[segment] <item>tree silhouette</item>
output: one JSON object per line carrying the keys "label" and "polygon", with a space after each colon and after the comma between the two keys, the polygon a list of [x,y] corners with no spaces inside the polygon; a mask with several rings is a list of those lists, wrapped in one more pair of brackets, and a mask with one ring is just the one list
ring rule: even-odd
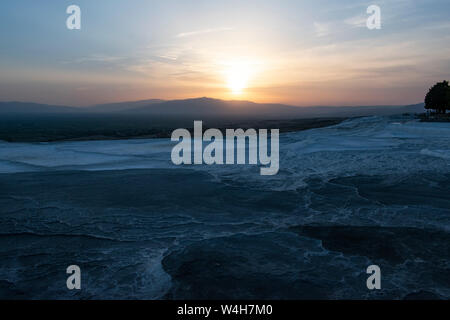
{"label": "tree silhouette", "polygon": [[435,84],[428,92],[425,98],[425,109],[431,109],[436,110],[437,113],[446,113],[446,110],[450,110],[450,89],[448,81],[444,81]]}

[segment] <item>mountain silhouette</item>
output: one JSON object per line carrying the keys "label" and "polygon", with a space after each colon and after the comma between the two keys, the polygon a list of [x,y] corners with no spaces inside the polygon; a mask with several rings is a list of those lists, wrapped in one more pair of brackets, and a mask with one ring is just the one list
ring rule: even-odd
{"label": "mountain silhouette", "polygon": [[73,107],[21,102],[0,102],[0,114],[23,114],[27,115],[38,114],[89,114],[142,115],[163,116],[198,119],[209,118],[221,118],[225,117],[234,118],[265,119],[287,119],[292,118],[342,116],[342,117],[376,115],[386,115],[404,113],[416,113],[424,111],[424,103],[404,106],[372,106],[350,107],[329,107],[325,106],[307,107],[299,107],[281,104],[256,103],[249,101],[241,101],[235,100],[229,101],[204,97],[190,99],[165,101],[156,99],[115,103],[96,105],[88,107]]}
{"label": "mountain silhouette", "polygon": [[11,102],[0,102],[0,114],[26,114],[24,115],[33,114],[58,114],[79,113],[82,109],[75,107],[62,106],[43,104],[28,102],[21,102],[13,101]]}
{"label": "mountain silhouette", "polygon": [[158,99],[149,99],[145,100],[126,102],[112,103],[95,105],[86,108],[86,111],[95,112],[121,112],[146,106],[150,106],[150,105],[164,102],[164,100]]}

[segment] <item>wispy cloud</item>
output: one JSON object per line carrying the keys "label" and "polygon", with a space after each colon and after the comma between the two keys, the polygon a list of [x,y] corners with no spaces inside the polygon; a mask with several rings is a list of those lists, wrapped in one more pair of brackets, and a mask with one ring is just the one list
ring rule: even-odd
{"label": "wispy cloud", "polygon": [[116,62],[121,60],[124,59],[123,57],[106,55],[100,54],[93,54],[88,56],[80,57],[71,61],[65,61],[62,63],[87,63],[91,62],[100,63],[107,63]]}
{"label": "wispy cloud", "polygon": [[325,36],[330,34],[330,28],[328,24],[321,23],[315,22],[314,23],[314,27],[316,36],[321,37]]}
{"label": "wispy cloud", "polygon": [[345,20],[344,22],[349,25],[353,27],[366,27],[367,17],[367,16],[362,15],[359,15],[352,17]]}
{"label": "wispy cloud", "polygon": [[175,36],[178,38],[183,38],[188,37],[205,34],[219,32],[229,31],[233,30],[233,28],[227,27],[224,27],[220,28],[213,28],[201,30],[180,33]]}

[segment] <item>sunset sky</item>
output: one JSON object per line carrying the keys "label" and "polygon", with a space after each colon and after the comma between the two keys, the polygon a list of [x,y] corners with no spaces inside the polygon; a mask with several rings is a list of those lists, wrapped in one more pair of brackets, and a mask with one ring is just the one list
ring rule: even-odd
{"label": "sunset sky", "polygon": [[[314,105],[359,105],[404,104],[421,102],[428,88],[435,82],[450,78],[450,0],[353,1],[247,0],[208,1],[166,0],[162,1],[126,0],[21,1],[0,1],[0,101],[16,100],[69,105],[86,105],[110,102],[156,98],[165,99],[180,99],[206,96],[215,98],[284,103],[303,106]],[[81,30],[67,30],[66,25],[66,8],[73,3],[81,7]],[[367,7],[372,4],[381,6],[382,30],[370,30],[366,27]]]}

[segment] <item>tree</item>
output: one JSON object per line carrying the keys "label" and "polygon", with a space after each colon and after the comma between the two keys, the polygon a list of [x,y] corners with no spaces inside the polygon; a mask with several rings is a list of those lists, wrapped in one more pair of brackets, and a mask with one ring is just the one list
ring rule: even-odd
{"label": "tree", "polygon": [[450,110],[450,89],[448,81],[444,81],[435,84],[429,91],[425,98],[425,109],[431,109],[436,110],[437,113],[446,113],[446,110]]}

